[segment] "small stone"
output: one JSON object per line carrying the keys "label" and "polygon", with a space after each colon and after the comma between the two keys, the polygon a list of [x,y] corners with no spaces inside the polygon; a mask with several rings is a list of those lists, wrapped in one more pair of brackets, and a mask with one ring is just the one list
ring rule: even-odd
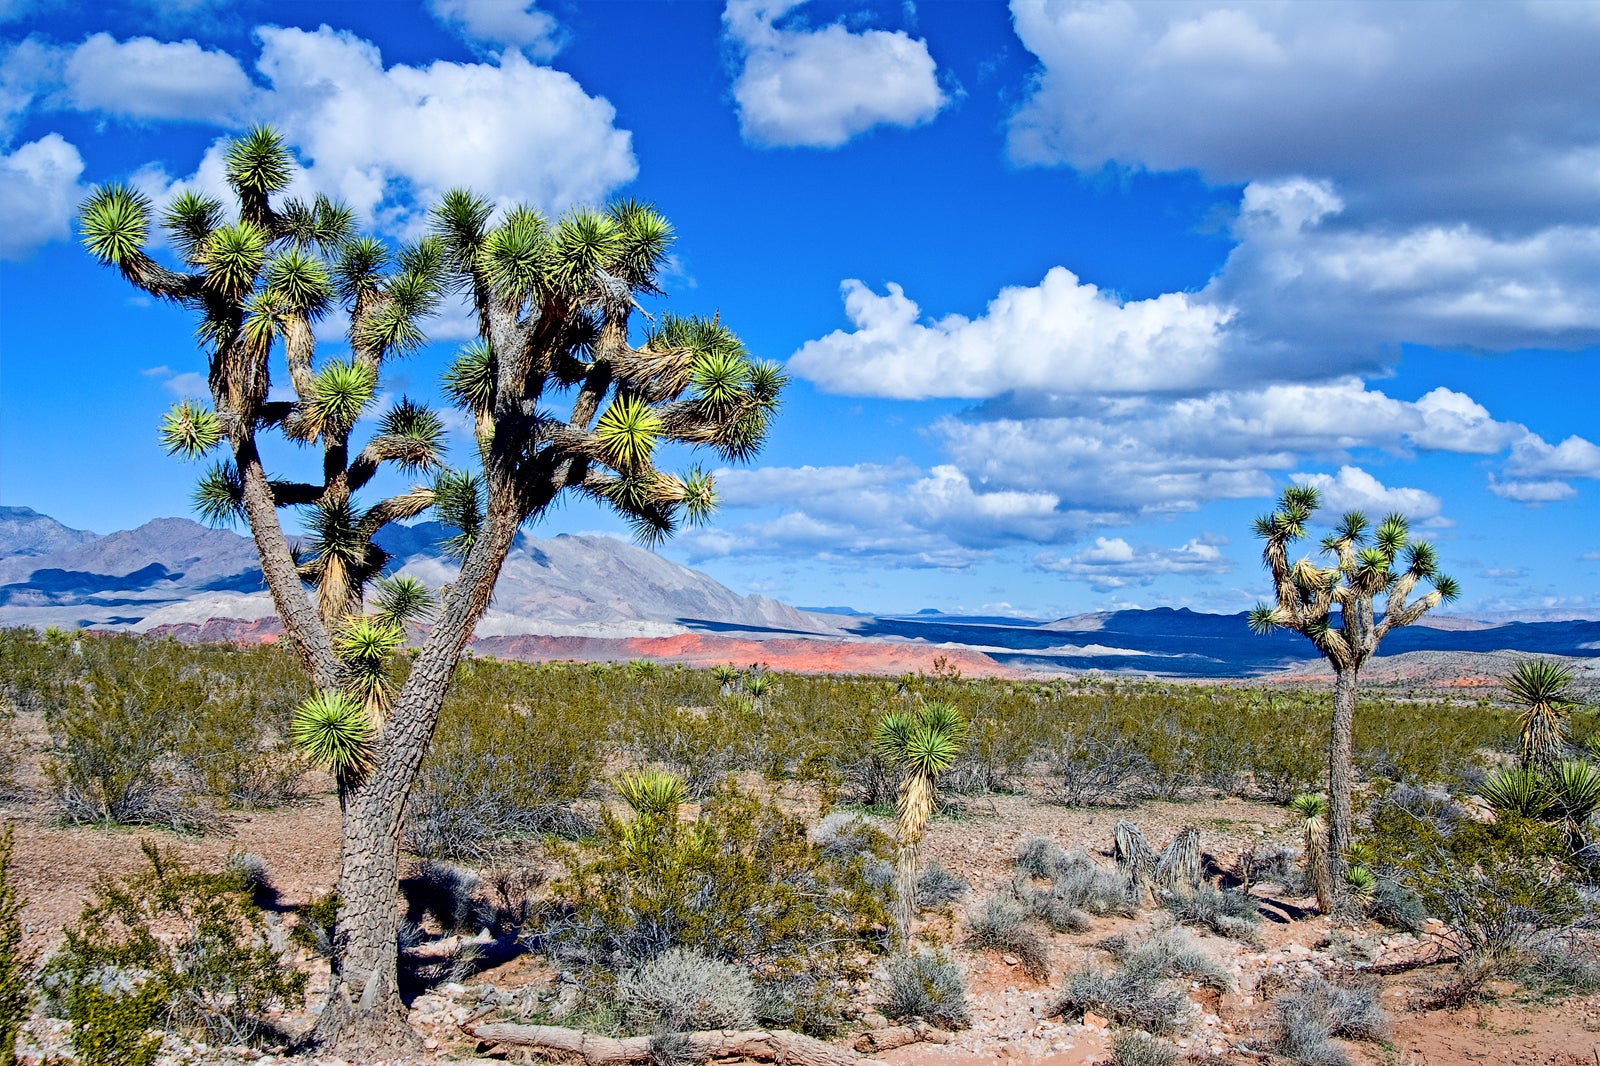
{"label": "small stone", "polygon": [[1084,1013],[1083,1024],[1088,1027],[1098,1029],[1108,1028],[1109,1020],[1092,1011]]}
{"label": "small stone", "polygon": [[429,1037],[424,1042],[424,1048],[431,1051],[436,1050],[440,1047],[440,1042],[437,1038]]}
{"label": "small stone", "polygon": [[1020,959],[1012,954],[1004,953],[1000,958],[1005,965],[1014,967],[1020,964]]}

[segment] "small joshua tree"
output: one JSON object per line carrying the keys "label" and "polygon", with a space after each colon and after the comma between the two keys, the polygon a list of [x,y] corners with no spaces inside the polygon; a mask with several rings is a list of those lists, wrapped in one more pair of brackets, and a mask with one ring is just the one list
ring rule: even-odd
{"label": "small joshua tree", "polygon": [[1507,694],[1518,707],[1521,738],[1521,767],[1526,770],[1549,773],[1562,761],[1565,745],[1565,717],[1574,703],[1570,693],[1573,675],[1570,669],[1553,660],[1533,659],[1518,662],[1511,673],[1500,679]]}
{"label": "small joshua tree", "polygon": [[896,917],[902,942],[908,944],[915,899],[920,841],[937,803],[936,786],[938,776],[952,765],[966,741],[967,725],[959,711],[945,703],[929,702],[908,713],[890,713],[878,725],[874,745],[877,756],[904,771],[897,802],[896,849]]}
{"label": "small joshua tree", "polygon": [[[1335,565],[1322,569],[1309,557],[1290,563],[1288,547],[1303,538],[1321,497],[1313,486],[1292,486],[1284,491],[1274,512],[1255,521],[1254,532],[1266,543],[1262,555],[1274,582],[1277,604],[1259,604],[1249,613],[1250,628],[1260,634],[1284,627],[1307,636],[1335,670],[1334,704],[1329,749],[1328,881],[1335,887],[1346,884],[1346,856],[1350,848],[1353,793],[1352,742],[1360,671],[1390,631],[1414,623],[1433,607],[1458,597],[1458,583],[1438,571],[1436,549],[1426,541],[1410,541],[1407,519],[1391,513],[1373,530],[1365,514],[1347,512],[1321,546]],[[1420,581],[1428,581],[1433,589],[1413,602],[1408,602]],[[1374,599],[1381,594],[1385,599],[1382,616],[1375,615]]]}
{"label": "small joshua tree", "polygon": [[[140,290],[193,313],[208,366],[210,403],[182,403],[165,418],[161,436],[172,454],[194,459],[220,448],[228,455],[202,478],[195,498],[204,517],[247,522],[289,642],[320,693],[295,713],[291,732],[338,780],[343,834],[330,995],[311,1042],[347,1057],[366,1057],[415,1043],[398,990],[398,840],[407,796],[430,741],[452,674],[519,531],[573,492],[622,514],[648,542],[711,514],[717,498],[710,476],[694,469],[679,477],[657,468],[662,443],[711,448],[724,460],[745,460],[759,451],[786,379],[773,365],[753,362],[738,337],[717,318],[665,316],[641,337],[633,327],[639,297],[655,295],[672,240],[671,225],[649,205],[625,200],[601,210],[577,207],[554,224],[529,206],[501,211],[470,190],[452,190],[432,209],[428,236],[396,248],[356,232],[351,211],[330,200],[273,202],[291,182],[294,161],[275,131],[259,126],[228,147],[225,171],[239,209],[191,192],[178,196],[159,219],[182,264],[169,270],[144,250],[156,213],[149,200],[122,184],[98,188],[81,208],[81,231],[89,252]],[[442,382],[444,395],[470,418],[476,452],[461,469],[445,468],[441,417],[407,398],[394,403],[371,432],[364,423],[389,364],[426,343],[422,323],[452,291],[470,300],[479,337],[461,349]],[[388,523],[430,513],[454,533],[440,546],[461,568],[437,596],[414,582],[378,583],[375,610],[367,612],[367,595],[388,560],[372,539]],[[259,441],[271,434],[314,454],[314,480],[284,480],[267,475]],[[337,304],[349,312],[348,357],[320,356],[312,324]],[[402,685],[388,673],[407,620],[432,621]],[[357,499],[385,466],[429,479],[369,506]],[[308,536],[297,545],[285,537],[277,512],[302,507]],[[273,367],[285,367],[291,398],[272,399]]]}

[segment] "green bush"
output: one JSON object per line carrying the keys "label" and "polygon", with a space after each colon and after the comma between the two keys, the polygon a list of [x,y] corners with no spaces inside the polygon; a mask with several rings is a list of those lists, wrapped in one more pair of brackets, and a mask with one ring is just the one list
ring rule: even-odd
{"label": "green bush", "polygon": [[1426,912],[1443,921],[1447,939],[1470,961],[1496,967],[1513,965],[1529,944],[1543,934],[1570,926],[1584,910],[1576,886],[1580,872],[1573,866],[1563,833],[1554,825],[1506,814],[1487,824],[1465,819],[1446,829],[1415,818],[1396,807],[1386,806],[1375,812],[1369,841],[1373,852],[1382,858],[1381,871],[1416,894]]}
{"label": "green bush", "polygon": [[755,989],[745,968],[679,948],[666,951],[623,975],[617,983],[617,998],[631,1024],[666,1033],[712,1029],[745,1029],[754,1022]]}
{"label": "green bush", "polygon": [[551,950],[567,964],[583,969],[598,986],[670,949],[683,948],[717,960],[747,964],[756,987],[760,1020],[824,1032],[837,1021],[837,985],[860,976],[863,957],[875,949],[886,917],[883,898],[865,882],[863,857],[833,858],[808,838],[803,823],[727,783],[712,793],[693,822],[679,820],[675,803],[660,812],[604,813],[596,841],[574,855],[570,875],[553,887],[565,910],[546,937]]}
{"label": "green bush", "polygon": [[123,881],[103,880],[75,925],[66,931],[64,945],[46,964],[44,981],[49,994],[73,1026],[71,1040],[81,1059],[91,1066],[146,1066],[161,1047],[157,1028],[189,1032],[221,1046],[276,1036],[264,1016],[274,1003],[293,1008],[303,999],[306,976],[286,964],[269,942],[262,915],[252,900],[252,887],[237,868],[214,874],[188,868],[173,854],[145,841],[142,848],[150,869]]}
{"label": "green bush", "polygon": [[21,912],[27,901],[20,897],[11,881],[11,864],[14,847],[14,827],[9,822],[0,833],[0,1066],[13,1066],[16,1062],[16,1042],[30,1011],[32,980],[32,957],[23,953]]}
{"label": "green bush", "polygon": [[505,841],[545,832],[569,832],[585,827],[573,814],[570,805],[595,789],[605,756],[610,720],[596,676],[568,668],[535,667],[477,659],[461,665],[443,707],[434,740],[422,764],[407,805],[405,830],[410,847],[418,854],[435,859],[484,859],[499,850]]}

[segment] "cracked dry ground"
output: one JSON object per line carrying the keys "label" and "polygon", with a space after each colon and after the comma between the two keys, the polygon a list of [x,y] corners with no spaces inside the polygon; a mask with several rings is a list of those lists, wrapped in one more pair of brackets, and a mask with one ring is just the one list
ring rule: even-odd
{"label": "cracked dry ground", "polygon": [[[1038,793],[963,799],[960,814],[936,818],[925,842],[924,857],[969,880],[973,889],[923,926],[927,938],[953,946],[969,975],[974,1025],[943,1044],[917,1044],[882,1053],[880,1060],[900,1066],[1006,1062],[1067,1065],[1108,1061],[1114,1031],[1076,1017],[1050,1016],[1064,970],[1090,961],[1109,962],[1095,943],[1115,933],[1148,930],[1169,921],[1164,912],[1147,910],[1132,918],[1095,918],[1088,932],[1050,936],[1050,979],[1036,982],[1002,954],[963,947],[966,913],[1010,881],[1018,845],[1032,835],[1087,849],[1108,864],[1114,823],[1123,818],[1136,822],[1157,848],[1185,824],[1199,827],[1202,848],[1225,866],[1245,845],[1262,838],[1293,844],[1298,831],[1283,808],[1218,797],[1179,803],[1150,802],[1119,810],[1068,810]],[[214,868],[240,850],[265,856],[284,905],[293,906],[332,886],[337,872],[337,808],[326,793],[297,808],[233,816],[227,836],[188,837],[144,831],[57,827],[38,803],[0,808],[0,818],[18,821],[15,873],[28,905],[24,915],[30,946],[48,951],[88,898],[98,876],[133,873],[140,865],[139,841],[154,835],[189,859]],[[1489,1001],[1450,1011],[1419,1008],[1430,986],[1446,980],[1445,967],[1430,967],[1382,978],[1382,1002],[1393,1022],[1386,1044],[1343,1044],[1353,1063],[1374,1066],[1449,1066],[1497,1062],[1548,1066],[1590,1066],[1600,1051],[1600,996],[1537,1002],[1509,985],[1496,986]],[[1421,940],[1373,925],[1314,918],[1264,921],[1258,947],[1204,935],[1200,940],[1232,973],[1236,988],[1223,994],[1194,987],[1189,1027],[1177,1040],[1192,1062],[1241,1063],[1266,1061],[1249,1048],[1264,1046],[1263,1022],[1274,992],[1302,974],[1343,972],[1366,964],[1402,961],[1436,949],[1426,933]],[[458,1062],[487,1053],[459,1031],[458,1022],[491,1010],[512,1014],[537,1012],[554,998],[557,976],[536,957],[524,956],[458,984],[445,985],[414,1001],[412,1019],[430,1048],[425,1062]],[[332,1062],[202,1048],[170,1040],[165,1062]],[[66,1049],[62,1024],[36,1018],[33,1029],[39,1043],[30,1059]],[[302,957],[315,990],[326,983],[326,964]],[[311,1015],[305,1011],[282,1019],[291,1026],[308,1025]],[[522,857],[523,862],[547,862],[537,848]]]}

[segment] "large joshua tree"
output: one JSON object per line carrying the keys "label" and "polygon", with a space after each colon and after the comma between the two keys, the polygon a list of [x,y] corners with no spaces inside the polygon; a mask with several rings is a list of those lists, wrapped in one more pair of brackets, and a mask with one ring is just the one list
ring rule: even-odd
{"label": "large joshua tree", "polygon": [[[396,900],[401,814],[453,672],[518,531],[568,492],[587,496],[621,513],[648,542],[709,515],[717,502],[712,479],[695,469],[676,477],[655,465],[662,442],[709,447],[727,461],[748,458],[760,447],[785,380],[773,365],[753,362],[736,336],[717,319],[666,317],[636,338],[634,313],[641,295],[658,294],[657,279],[672,240],[671,225],[650,206],[626,200],[601,211],[577,207],[554,224],[527,206],[496,213],[490,202],[467,190],[451,190],[433,210],[428,236],[397,248],[355,233],[350,211],[327,199],[273,203],[293,175],[293,160],[276,133],[260,126],[229,146],[226,170],[239,210],[194,193],[179,196],[159,219],[183,265],[169,270],[144,250],[156,214],[150,201],[121,184],[98,188],[82,207],[85,246],[139,289],[194,313],[209,369],[210,404],[182,403],[165,418],[162,437],[172,453],[194,458],[219,448],[228,455],[199,482],[197,505],[210,518],[244,518],[289,641],[319,692],[293,715],[293,736],[336,775],[343,820],[333,983],[312,1040],[344,1054],[367,1054],[414,1041],[397,991]],[[422,322],[451,291],[470,299],[478,331],[444,376],[444,393],[472,419],[476,448],[468,469],[445,468],[439,415],[403,398],[369,426],[365,421],[388,364],[425,343]],[[441,547],[460,562],[459,575],[436,596],[414,582],[379,578],[387,559],[372,539],[385,524],[429,512],[455,532]],[[315,477],[296,482],[268,475],[258,442],[273,433],[314,454]],[[313,323],[338,304],[349,312],[348,356],[319,356]],[[403,623],[425,614],[432,622],[401,685],[391,682],[387,664],[404,637]],[[429,476],[413,488],[366,506],[357,499],[383,467]],[[285,536],[277,512],[301,507],[308,537],[297,545]],[[286,368],[289,399],[271,394],[275,368]],[[366,597],[379,581],[371,614]]]}
{"label": "large joshua tree", "polygon": [[[1348,511],[1320,546],[1333,565],[1321,568],[1309,557],[1290,563],[1288,546],[1304,538],[1321,496],[1313,486],[1293,486],[1285,490],[1272,514],[1256,519],[1253,531],[1265,542],[1263,557],[1274,583],[1277,604],[1258,604],[1249,614],[1250,627],[1259,634],[1285,627],[1309,638],[1335,671],[1334,704],[1329,746],[1328,881],[1342,894],[1350,845],[1353,789],[1352,740],[1360,671],[1391,631],[1414,623],[1430,609],[1459,595],[1458,583],[1438,571],[1437,552],[1427,541],[1410,541],[1408,522],[1403,515],[1390,514],[1374,530],[1364,513]],[[1430,582],[1432,589],[1414,601],[1410,599],[1421,581]],[[1382,615],[1376,615],[1374,601],[1380,595],[1385,596]]]}

